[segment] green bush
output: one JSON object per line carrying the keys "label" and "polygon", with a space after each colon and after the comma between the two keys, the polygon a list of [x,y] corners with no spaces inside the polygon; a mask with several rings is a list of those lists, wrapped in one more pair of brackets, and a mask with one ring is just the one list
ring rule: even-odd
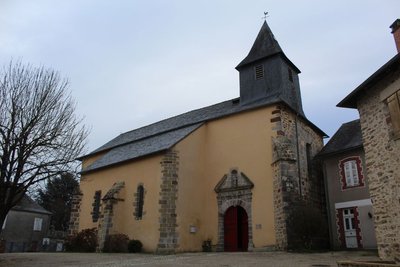
{"label": "green bush", "polygon": [[128,252],[128,245],[129,239],[127,235],[123,234],[114,234],[112,235],[108,235],[106,238],[102,252],[114,253],[124,253]]}
{"label": "green bush", "polygon": [[65,241],[65,247],[66,251],[75,252],[95,252],[98,244],[97,243],[97,232],[96,228],[91,228],[93,229],[85,229],[74,235],[70,236],[67,237]]}
{"label": "green bush", "polygon": [[142,248],[143,245],[142,245],[141,241],[137,240],[130,240],[128,243],[128,251],[131,253],[136,253],[141,252]]}

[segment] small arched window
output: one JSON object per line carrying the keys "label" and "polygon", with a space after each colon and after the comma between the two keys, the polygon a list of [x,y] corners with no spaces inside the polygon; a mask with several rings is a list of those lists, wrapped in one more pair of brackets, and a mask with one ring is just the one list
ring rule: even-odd
{"label": "small arched window", "polygon": [[144,189],[143,185],[139,185],[137,188],[136,199],[135,216],[137,220],[142,219],[143,214],[144,196]]}
{"label": "small arched window", "polygon": [[93,222],[97,222],[99,218],[100,214],[101,196],[101,190],[97,190],[99,191],[95,191],[94,198],[94,200],[92,206],[93,207],[91,215],[92,215],[92,220]]}

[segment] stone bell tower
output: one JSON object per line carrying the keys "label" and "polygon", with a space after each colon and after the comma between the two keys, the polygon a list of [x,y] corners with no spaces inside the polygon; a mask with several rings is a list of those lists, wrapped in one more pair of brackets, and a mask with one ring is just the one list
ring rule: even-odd
{"label": "stone bell tower", "polygon": [[240,63],[236,68],[239,72],[240,76],[240,101],[241,105],[246,105],[255,102],[269,100],[273,101],[278,100],[285,102],[291,108],[300,115],[304,116],[302,105],[299,81],[298,75],[300,71],[286,56],[279,45],[266,22],[264,22],[252,47],[248,55]]}

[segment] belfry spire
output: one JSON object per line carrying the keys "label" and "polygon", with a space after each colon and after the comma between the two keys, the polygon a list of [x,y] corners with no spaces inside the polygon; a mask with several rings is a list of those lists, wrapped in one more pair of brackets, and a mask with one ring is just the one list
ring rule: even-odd
{"label": "belfry spire", "polygon": [[302,107],[299,79],[298,75],[300,71],[286,56],[274,36],[266,21],[265,20],[248,54],[239,64],[236,68],[239,72],[240,76],[240,101],[241,105],[246,105],[257,101],[274,102],[284,102],[299,114],[305,116]]}
{"label": "belfry spire", "polygon": [[246,58],[242,60],[236,68],[238,69],[246,65],[263,58],[271,56],[278,53],[283,53],[282,49],[276,40],[273,34],[266,21],[265,20],[252,47],[249,53]]}

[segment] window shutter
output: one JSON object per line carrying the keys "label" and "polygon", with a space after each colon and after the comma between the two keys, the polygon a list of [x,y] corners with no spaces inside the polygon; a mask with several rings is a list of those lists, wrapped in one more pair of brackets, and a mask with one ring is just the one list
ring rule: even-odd
{"label": "window shutter", "polygon": [[352,162],[347,161],[349,162],[345,162],[344,166],[345,168],[345,172],[346,182],[347,186],[351,186],[353,185],[352,180],[351,169],[351,165],[350,163]]}
{"label": "window shutter", "polygon": [[359,180],[358,173],[357,164],[355,160],[353,161],[351,161],[352,173],[352,175],[353,185],[359,185]]}
{"label": "window shutter", "polygon": [[389,110],[392,124],[393,128],[393,132],[395,136],[396,137],[400,137],[400,106],[399,102],[400,96],[400,91],[397,91],[396,93],[390,96],[387,100]]}
{"label": "window shutter", "polygon": [[344,165],[346,181],[346,185],[349,186],[355,186],[359,185],[359,181],[358,172],[357,163],[355,160],[352,160],[345,162]]}
{"label": "window shutter", "polygon": [[362,161],[361,157],[357,156],[352,156],[339,161],[339,169],[340,179],[342,186],[342,190],[353,187],[364,186],[364,178],[362,170]]}

